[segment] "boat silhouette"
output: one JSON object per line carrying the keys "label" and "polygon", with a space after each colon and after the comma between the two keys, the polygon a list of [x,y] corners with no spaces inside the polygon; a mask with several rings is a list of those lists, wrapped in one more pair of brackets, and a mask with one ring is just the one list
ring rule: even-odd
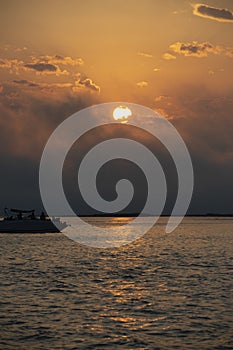
{"label": "boat silhouette", "polygon": [[10,209],[10,214],[8,208],[4,209],[5,214],[4,218],[0,222],[0,233],[56,233],[60,232],[67,226],[65,222],[61,222],[59,218],[53,218],[53,221],[45,215],[43,211],[41,212],[40,216],[35,215],[35,209],[28,210],[14,209],[15,208]]}

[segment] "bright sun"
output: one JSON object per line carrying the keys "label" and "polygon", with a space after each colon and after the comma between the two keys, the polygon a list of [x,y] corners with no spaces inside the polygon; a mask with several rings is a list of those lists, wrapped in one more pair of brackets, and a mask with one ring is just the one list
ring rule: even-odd
{"label": "bright sun", "polygon": [[127,121],[128,117],[132,115],[132,113],[130,109],[128,107],[124,106],[120,106],[116,108],[115,108],[113,112],[113,116],[115,120],[121,121],[121,123],[127,123]]}

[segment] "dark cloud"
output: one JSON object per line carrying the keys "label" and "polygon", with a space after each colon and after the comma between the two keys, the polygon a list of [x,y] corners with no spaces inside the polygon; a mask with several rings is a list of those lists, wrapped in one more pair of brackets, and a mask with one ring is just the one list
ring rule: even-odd
{"label": "dark cloud", "polygon": [[84,85],[86,87],[95,91],[100,91],[100,87],[93,82],[90,78],[85,78],[87,79],[81,80],[80,79],[79,84]]}
{"label": "dark cloud", "polygon": [[196,41],[192,41],[194,42],[177,42],[171,45],[170,44],[170,49],[177,53],[182,54],[185,56],[205,57],[210,53],[215,54],[220,54],[223,50],[220,46],[214,45],[208,42],[199,43]]}
{"label": "dark cloud", "polygon": [[21,80],[13,80],[13,83],[20,85],[24,85],[30,87],[37,87],[40,85],[33,82],[23,79],[19,79]]}
{"label": "dark cloud", "polygon": [[88,93],[88,89],[83,89],[78,92],[53,86],[53,89],[43,89],[39,86],[32,89],[27,89],[31,82],[23,79],[12,82],[3,84],[3,90],[0,96],[0,136],[1,178],[1,206],[35,207],[36,210],[40,211],[42,206],[38,184],[39,164],[43,149],[50,135],[57,126],[66,118],[79,110],[99,102],[96,97],[98,95]]}
{"label": "dark cloud", "polygon": [[[167,170],[167,178],[169,197],[166,209],[168,213],[172,207],[173,199],[175,199],[177,184],[177,176],[175,166],[172,162],[171,158],[166,150],[159,141],[154,139],[154,137],[141,129],[129,125],[115,124],[113,125],[104,125],[91,130],[80,139],[71,149],[65,163],[64,180],[65,192],[73,207],[76,208],[78,213],[90,212],[90,210],[84,202],[77,187],[77,181],[76,177],[77,171],[82,159],[90,149],[91,149],[97,144],[111,138],[125,138],[134,140],[143,144],[156,154],[157,159],[161,162],[162,167]],[[122,159],[115,159],[105,164],[98,173],[97,178],[97,187],[100,194],[105,200],[112,200],[116,198],[116,193],[115,188],[116,184],[121,178],[128,178],[134,187],[134,197],[129,206],[125,208],[126,212],[136,212],[141,210],[145,203],[147,195],[147,181],[142,170],[132,163]],[[91,212],[93,213],[93,208]]]}
{"label": "dark cloud", "polygon": [[30,64],[25,64],[24,67],[40,72],[48,71],[51,72],[55,72],[57,71],[57,67],[55,65],[47,63],[30,63],[32,64],[28,63]]}
{"label": "dark cloud", "polygon": [[26,79],[23,79],[19,80],[13,80],[13,82],[17,84],[28,85],[29,81],[25,80]]}
{"label": "dark cloud", "polygon": [[[34,88],[29,88],[32,82],[23,79],[10,83],[3,84],[3,90],[0,95],[0,120],[1,140],[4,144],[4,153],[23,155],[29,157],[36,157],[41,151],[41,145],[45,144],[46,139],[52,130],[64,119],[78,110],[93,104],[97,103],[96,94],[89,94],[87,89],[83,89],[75,92],[70,88],[65,89],[55,85],[49,86],[42,84],[35,84]],[[0,153],[3,148],[0,147]]]}
{"label": "dark cloud", "polygon": [[224,22],[233,22],[233,14],[230,10],[213,7],[205,4],[197,4],[193,5],[194,8],[193,13],[198,16],[212,19],[217,21]]}
{"label": "dark cloud", "polygon": [[[10,84],[5,84],[0,95],[0,136],[1,172],[1,198],[2,206],[7,205],[12,206],[41,208],[41,204],[38,183],[38,172],[40,158],[47,140],[51,133],[62,121],[73,113],[81,109],[100,102],[98,94],[89,94],[87,89],[80,89],[74,92],[70,89],[63,89],[55,86],[51,89],[36,87],[32,89],[27,88],[30,81],[22,79]],[[215,94],[199,85],[177,87],[174,93],[173,87],[168,87],[164,95],[156,99],[154,109],[160,108],[173,117],[171,121],[184,139],[190,152],[194,167],[195,181],[194,194],[189,213],[222,212],[232,211],[233,146],[232,131],[233,133],[232,104],[232,97],[231,93]],[[136,185],[138,206],[134,205],[132,210],[137,210],[144,199],[143,194],[144,187],[141,187],[142,175],[134,175],[136,171],[135,167],[129,167],[125,164],[105,168],[99,177],[100,191],[104,198],[111,198],[114,194],[114,183],[117,178],[117,171],[120,176],[132,177]],[[79,158],[85,154],[95,142],[105,137],[114,137],[118,135],[112,130],[104,132],[102,131],[91,134],[73,151]],[[166,157],[157,144],[152,144],[151,138],[145,139],[134,131],[133,135],[136,140],[141,141],[153,151],[159,153],[164,170],[169,178],[175,178],[173,166],[166,166]],[[76,181],[77,158],[71,158],[66,165],[68,187],[67,191],[72,196],[72,204],[79,206],[80,212],[85,213],[86,207],[81,205],[72,193],[74,189],[69,185],[70,169],[75,169],[74,176]],[[172,193],[177,186],[175,181],[170,186]],[[119,136],[128,137],[130,132],[125,132]],[[168,209],[172,207],[172,200],[168,200]]]}
{"label": "dark cloud", "polygon": [[205,212],[233,212],[232,201],[233,152],[233,121],[232,117],[233,103],[232,93],[215,93],[201,85],[198,86],[186,85],[181,87],[177,87],[177,91],[172,90],[167,93],[169,97],[157,99],[154,106],[155,110],[163,109],[166,114],[170,116],[170,120],[177,129],[183,138],[190,152],[193,164],[195,181],[194,194],[190,209],[192,213]]}
{"label": "dark cloud", "polygon": [[174,94],[161,98],[155,98],[155,110],[162,109],[169,116],[172,122],[179,130],[199,159],[201,158],[206,159],[210,162],[217,164],[227,164],[229,160],[233,161],[233,140],[232,136],[233,128],[233,121],[232,117],[233,103],[232,93],[218,94],[211,92],[203,86],[195,87],[185,85]]}

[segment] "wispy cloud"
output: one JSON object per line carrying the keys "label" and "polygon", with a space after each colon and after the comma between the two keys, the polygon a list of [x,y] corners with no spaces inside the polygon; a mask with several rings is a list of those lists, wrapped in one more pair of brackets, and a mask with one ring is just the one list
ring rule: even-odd
{"label": "wispy cloud", "polygon": [[193,7],[194,7],[193,14],[202,17],[207,18],[221,22],[233,22],[233,14],[230,10],[221,8],[218,8],[204,4],[194,4]]}
{"label": "wispy cloud", "polygon": [[24,85],[23,86],[31,88],[31,87],[35,87],[43,89],[49,88],[47,89],[56,88],[70,88],[74,86],[73,84],[69,82],[61,83],[49,83],[39,82],[30,81],[25,79],[22,79],[18,80],[14,80],[13,79],[12,84],[20,85]]}
{"label": "wispy cloud", "polygon": [[140,52],[136,53],[140,56],[147,58],[153,58],[153,55],[152,55],[148,53],[142,52]]}
{"label": "wispy cloud", "polygon": [[15,51],[18,52],[24,52],[28,50],[28,48],[27,47],[24,47],[20,48],[16,48]]}
{"label": "wispy cloud", "polygon": [[227,48],[225,51],[226,56],[231,57],[229,58],[233,58],[233,48]]}
{"label": "wispy cloud", "polygon": [[169,53],[164,53],[162,57],[164,58],[162,59],[169,60],[175,60],[176,58],[177,57]]}
{"label": "wispy cloud", "polygon": [[165,99],[170,98],[166,95],[160,95],[156,97],[155,100],[157,102],[159,102]]}
{"label": "wispy cloud", "polygon": [[136,85],[139,87],[147,87],[148,86],[148,82],[144,81],[139,81],[141,82],[137,82]]}

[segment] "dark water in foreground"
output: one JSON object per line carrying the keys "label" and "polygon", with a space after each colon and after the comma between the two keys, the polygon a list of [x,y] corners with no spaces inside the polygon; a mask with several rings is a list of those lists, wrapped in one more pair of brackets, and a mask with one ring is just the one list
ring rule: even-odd
{"label": "dark water in foreground", "polygon": [[[164,234],[164,219],[143,238],[129,245],[116,249],[94,249],[79,245],[61,234],[24,234],[1,234],[1,283],[0,294],[1,312],[0,317],[1,349],[138,349],[232,349],[233,339],[233,314],[232,310],[233,292],[233,220],[187,218],[180,227],[170,234]],[[110,219],[102,219],[101,223],[106,224]]]}

